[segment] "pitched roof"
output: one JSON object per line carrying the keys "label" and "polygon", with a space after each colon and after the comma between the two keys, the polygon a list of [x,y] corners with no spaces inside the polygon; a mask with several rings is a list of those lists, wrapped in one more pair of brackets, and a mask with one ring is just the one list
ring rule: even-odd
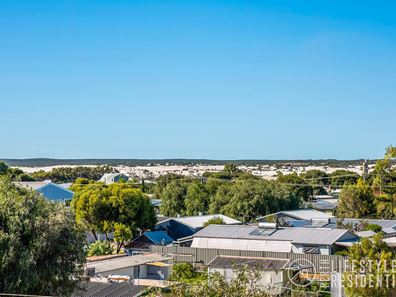
{"label": "pitched roof", "polygon": [[94,262],[90,262],[86,264],[86,267],[89,268],[95,267],[96,271],[99,272],[104,273],[125,268],[141,265],[153,262],[163,261],[170,260],[171,258],[163,256],[159,254],[142,254],[144,255],[129,256]]}
{"label": "pitched roof", "polygon": [[262,270],[270,270],[275,271],[282,270],[286,266],[290,259],[278,259],[255,257],[249,257],[227,256],[220,255],[215,257],[212,261],[209,262],[207,266],[211,268],[232,268],[236,266],[242,266],[246,265],[251,266],[258,266]]}
{"label": "pitched roof", "polygon": [[319,219],[329,219],[334,218],[334,216],[312,209],[298,209],[300,210],[283,211],[276,213],[278,214],[282,214],[298,219],[305,220],[310,221],[308,220]]}
{"label": "pitched roof", "polygon": [[163,244],[169,244],[173,242],[173,240],[166,232],[162,231],[148,231],[144,233],[145,236],[153,242],[153,243],[158,245]]}
{"label": "pitched roof", "polygon": [[51,183],[51,181],[30,181],[28,182],[16,182],[16,184],[22,187],[36,190],[36,189],[40,188],[45,185],[49,183]]}
{"label": "pitched roof", "polygon": [[216,218],[222,218],[226,225],[237,225],[242,223],[239,221],[224,215],[220,214],[216,214],[214,215],[210,215],[194,216],[175,218],[168,218],[193,228],[202,228],[204,224],[204,223],[211,219]]}
{"label": "pitched roof", "polygon": [[314,208],[318,210],[333,210],[338,207],[337,206],[336,204],[326,201],[317,201],[312,203]]}
{"label": "pitched roof", "polygon": [[53,186],[60,189],[65,191],[71,194],[74,194],[74,192],[64,187],[60,184],[53,183],[52,181],[48,180],[47,181],[43,181],[27,182],[16,182],[16,184],[22,187],[39,191],[43,189],[48,186]]}
{"label": "pitched roof", "polygon": [[[239,226],[221,225],[210,225],[193,235],[194,238],[198,238],[202,237],[207,238],[217,238],[240,239],[255,240],[278,241],[289,241],[292,243],[326,245],[331,245],[343,236],[343,235],[348,234],[352,237],[357,237],[347,230],[343,229],[315,228],[300,228],[296,227],[292,228],[283,228],[273,229],[271,233],[265,233],[265,231],[269,229],[260,229],[254,226],[247,226],[243,225]],[[259,234],[261,230],[264,232]]]}
{"label": "pitched roof", "polygon": [[[343,218],[338,219],[344,223],[342,224],[348,224],[357,225],[363,222],[363,221],[368,223],[369,224],[375,224],[381,226],[383,232],[388,234],[392,233],[396,233],[396,220],[392,220],[372,219],[359,219]],[[328,227],[336,228],[336,223],[332,224],[329,224]]]}

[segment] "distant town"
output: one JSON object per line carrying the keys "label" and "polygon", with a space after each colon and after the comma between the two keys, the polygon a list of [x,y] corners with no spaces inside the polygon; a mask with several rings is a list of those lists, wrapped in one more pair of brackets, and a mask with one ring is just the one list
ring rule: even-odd
{"label": "distant town", "polygon": [[[183,163],[167,161],[142,165],[86,164],[81,160],[78,165],[53,164],[56,160],[45,160],[52,166],[14,166],[31,161],[6,160],[0,163],[2,203],[6,203],[10,188],[20,200],[33,199],[36,205],[49,203],[45,213],[51,218],[51,211],[58,212],[56,220],[63,220],[70,239],[66,249],[80,250],[79,256],[69,260],[69,270],[61,273],[71,281],[63,290],[65,295],[103,296],[116,292],[122,296],[194,296],[211,281],[204,294],[230,294],[238,297],[236,290],[241,286],[259,296],[314,296],[339,296],[365,289],[355,285],[352,280],[363,275],[355,273],[350,259],[358,260],[384,258],[384,265],[391,266],[396,246],[396,218],[394,204],[396,184],[395,164],[396,150],[390,145],[382,159],[374,161],[281,161],[253,164],[226,162],[222,164],[195,164],[190,161]],[[23,209],[34,220],[39,220],[32,205],[24,204]],[[384,292],[390,292],[394,289],[389,285]],[[62,251],[53,257],[65,257]],[[350,284],[344,281],[345,276],[351,278]],[[365,265],[364,269],[378,269]],[[17,217],[10,217],[9,222],[13,222]]]}

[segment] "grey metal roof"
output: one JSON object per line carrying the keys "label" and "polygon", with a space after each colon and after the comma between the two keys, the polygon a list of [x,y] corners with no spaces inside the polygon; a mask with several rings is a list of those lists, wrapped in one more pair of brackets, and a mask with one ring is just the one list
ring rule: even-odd
{"label": "grey metal roof", "polygon": [[347,230],[343,229],[315,228],[300,228],[296,227],[288,228],[278,228],[276,231],[269,235],[253,235],[254,231],[258,228],[254,226],[238,225],[210,225],[193,235],[194,238],[202,237],[207,238],[226,238],[237,239],[260,240],[265,240],[269,241],[273,240],[280,241],[289,241],[293,243],[325,245],[331,245],[343,236],[343,235],[348,234],[352,237],[356,237]]}
{"label": "grey metal roof", "polygon": [[171,260],[172,258],[163,256],[159,254],[146,254],[142,255],[130,256],[116,258],[105,260],[87,263],[86,266],[87,268],[91,268],[95,267],[96,271],[103,273],[112,271],[124,268],[137,266],[153,262],[164,261]]}
{"label": "grey metal roof", "polygon": [[[225,224],[230,225],[237,225],[242,223],[239,221],[224,215],[220,214],[215,214],[213,215],[189,216],[185,217],[172,217],[167,219],[172,220],[173,220],[193,228],[202,228],[203,226],[208,220],[216,218],[221,218],[224,222]],[[164,223],[165,220],[160,221]],[[159,221],[157,224],[160,223]]]}
{"label": "grey metal roof", "polygon": [[96,282],[91,282],[83,285],[83,292],[77,292],[71,296],[75,297],[79,296],[88,297],[108,297],[112,296],[123,297],[130,297],[137,296],[141,291],[145,289],[145,287],[124,283],[114,283],[108,284],[110,283]]}
{"label": "grey metal roof", "polygon": [[[386,233],[396,233],[396,220],[391,220],[371,219],[352,219],[348,218],[342,219],[338,219],[344,223],[342,224],[350,224],[357,225],[363,222],[363,221],[368,223],[369,224],[375,224],[381,226],[383,231]],[[334,225],[328,226],[331,227],[335,227],[335,223]]]}
{"label": "grey metal roof", "polygon": [[337,205],[333,203],[325,201],[317,201],[312,203],[314,208],[318,210],[333,210],[338,207],[337,206]]}
{"label": "grey metal roof", "polygon": [[51,182],[51,181],[32,181],[28,182],[15,182],[15,184],[19,185],[19,186],[27,188],[36,190],[37,189]]}
{"label": "grey metal roof", "polygon": [[286,266],[290,259],[274,259],[270,258],[248,257],[226,256],[221,255],[215,257],[212,261],[208,263],[208,267],[213,268],[232,268],[236,266],[243,266],[245,265],[250,266],[254,266],[258,267],[262,270],[266,270],[277,271],[282,270]]}

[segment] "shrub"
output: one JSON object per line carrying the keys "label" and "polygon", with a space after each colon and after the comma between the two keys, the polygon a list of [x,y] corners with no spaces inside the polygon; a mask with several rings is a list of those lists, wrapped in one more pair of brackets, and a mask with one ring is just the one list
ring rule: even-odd
{"label": "shrub", "polygon": [[365,229],[365,231],[369,231],[370,230],[376,233],[380,232],[382,231],[382,227],[380,225],[374,224],[368,224]]}
{"label": "shrub", "polygon": [[109,242],[107,241],[102,241],[98,240],[90,245],[88,249],[87,255],[88,257],[93,256],[107,255],[112,254],[112,248]]}

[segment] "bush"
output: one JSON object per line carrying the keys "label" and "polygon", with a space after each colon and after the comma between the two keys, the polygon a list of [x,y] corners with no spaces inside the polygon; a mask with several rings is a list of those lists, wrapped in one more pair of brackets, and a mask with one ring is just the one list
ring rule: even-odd
{"label": "bush", "polygon": [[198,277],[198,273],[193,266],[189,263],[178,263],[173,266],[172,273],[170,277],[170,280],[175,281],[182,281],[186,282],[187,281],[191,281],[197,278]]}
{"label": "bush", "polygon": [[93,256],[108,255],[112,254],[112,248],[109,242],[107,241],[102,241],[98,240],[89,246],[87,254],[88,257]]}
{"label": "bush", "polygon": [[365,231],[369,231],[370,230],[376,233],[380,232],[382,231],[382,227],[380,225],[374,224],[368,224],[365,229]]}
{"label": "bush", "polygon": [[204,222],[203,227],[207,227],[209,225],[214,224],[221,225],[225,224],[225,221],[220,217],[214,217],[208,220],[209,221]]}

